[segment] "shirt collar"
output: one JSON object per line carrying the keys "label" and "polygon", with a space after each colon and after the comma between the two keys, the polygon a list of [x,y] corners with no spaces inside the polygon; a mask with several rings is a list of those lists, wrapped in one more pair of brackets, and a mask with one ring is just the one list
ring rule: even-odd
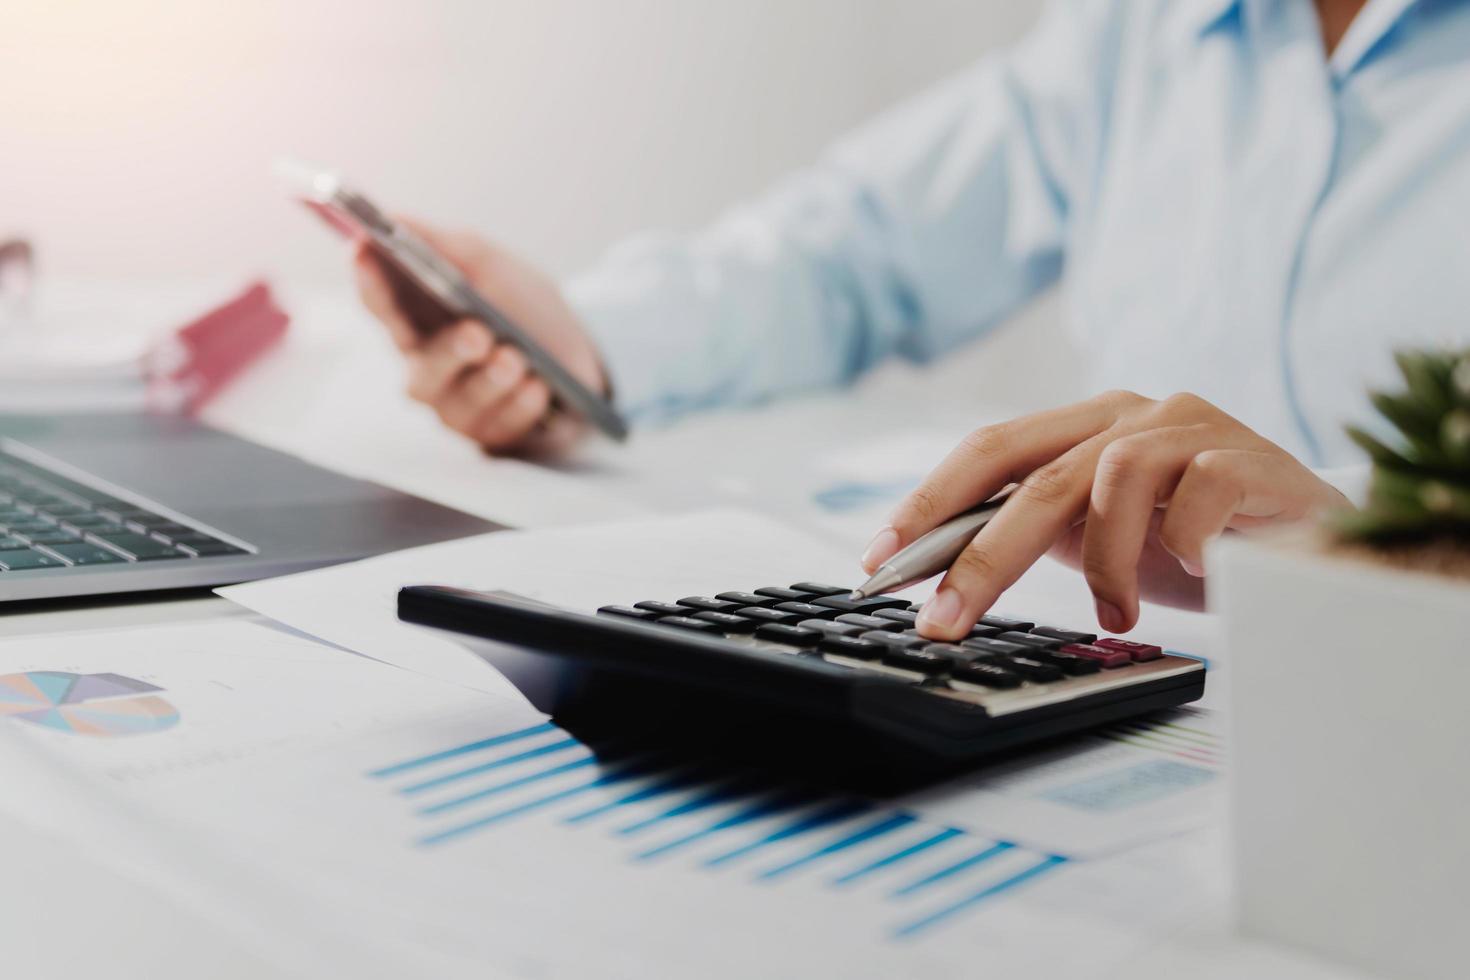
{"label": "shirt collar", "polygon": [[[1421,0],[1368,0],[1333,53],[1331,63],[1334,73],[1340,76],[1349,73],[1370,54]],[[1188,0],[1177,5],[1179,37],[1198,39],[1215,29],[1232,17],[1238,16],[1248,33],[1256,33],[1280,0]]]}

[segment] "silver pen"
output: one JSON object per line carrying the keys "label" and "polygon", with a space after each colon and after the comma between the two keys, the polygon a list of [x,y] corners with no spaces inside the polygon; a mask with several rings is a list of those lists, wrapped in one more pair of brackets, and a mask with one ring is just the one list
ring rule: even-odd
{"label": "silver pen", "polygon": [[920,537],[878,567],[871,577],[851,593],[854,598],[863,598],[888,592],[922,581],[947,569],[998,511],[1012,490],[1008,487],[985,502],[950,519]]}

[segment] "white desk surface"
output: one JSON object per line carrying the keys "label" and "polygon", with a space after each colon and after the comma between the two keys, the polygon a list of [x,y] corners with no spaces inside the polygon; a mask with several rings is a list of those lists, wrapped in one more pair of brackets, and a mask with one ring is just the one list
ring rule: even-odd
{"label": "white desk surface", "polygon": [[[627,448],[593,445],[556,473],[487,458],[403,396],[400,368],[385,339],[344,289],[281,289],[294,323],[287,341],[219,397],[204,413],[208,423],[306,458],[516,525],[531,526],[579,522],[720,504],[748,506],[799,522],[811,519],[811,488],[833,474],[810,474],[811,464],[883,439],[902,445],[908,434],[926,449],[960,437],[968,428],[1036,405],[997,407],[985,402],[987,368],[982,350],[927,372],[901,365],[881,372],[850,392],[700,419],[664,432],[639,433]],[[1350,974],[1318,962],[1214,933],[1164,943],[1144,956],[1131,976],[1342,978]],[[0,616],[0,636],[249,615],[222,599],[203,597],[76,606]],[[1015,608],[1081,624],[1090,620],[1090,604],[1081,580],[1053,565],[1023,580]],[[139,289],[138,299],[174,318],[225,293],[212,283],[181,287]],[[851,547],[856,557],[884,511],[870,509],[824,516],[816,529]],[[1207,618],[1151,609],[1142,628],[1186,636],[1199,653],[1214,654]],[[128,296],[114,287],[104,295]]]}

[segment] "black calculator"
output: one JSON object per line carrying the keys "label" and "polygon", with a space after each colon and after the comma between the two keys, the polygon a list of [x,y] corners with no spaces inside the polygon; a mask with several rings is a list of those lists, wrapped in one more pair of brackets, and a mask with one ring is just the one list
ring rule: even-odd
{"label": "black calculator", "polygon": [[603,715],[616,730],[656,719],[693,733],[723,732],[741,742],[775,742],[787,756],[795,745],[819,746],[818,754],[866,752],[866,757],[944,765],[966,763],[995,752],[1196,700],[1204,693],[1205,662],[1165,651],[1158,645],[998,616],[986,616],[959,643],[930,642],[914,629],[918,605],[888,595],[855,599],[846,587],[815,582],[601,607],[594,616],[511,595],[423,585],[401,589],[398,606],[400,619],[516,646],[554,659],[578,679],[549,710],[555,715]]}

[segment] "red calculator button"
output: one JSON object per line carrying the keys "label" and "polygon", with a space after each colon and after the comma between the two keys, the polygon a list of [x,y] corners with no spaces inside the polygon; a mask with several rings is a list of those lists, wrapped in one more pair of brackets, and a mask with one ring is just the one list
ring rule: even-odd
{"label": "red calculator button", "polygon": [[1092,661],[1104,668],[1115,668],[1125,666],[1132,662],[1130,655],[1124,651],[1106,649],[1096,645],[1078,644],[1072,644],[1063,647],[1060,652],[1072,655]]}
{"label": "red calculator button", "polygon": [[1144,662],[1161,658],[1163,654],[1161,647],[1117,638],[1108,637],[1098,639],[1094,645],[1106,649],[1128,654],[1134,662]]}

